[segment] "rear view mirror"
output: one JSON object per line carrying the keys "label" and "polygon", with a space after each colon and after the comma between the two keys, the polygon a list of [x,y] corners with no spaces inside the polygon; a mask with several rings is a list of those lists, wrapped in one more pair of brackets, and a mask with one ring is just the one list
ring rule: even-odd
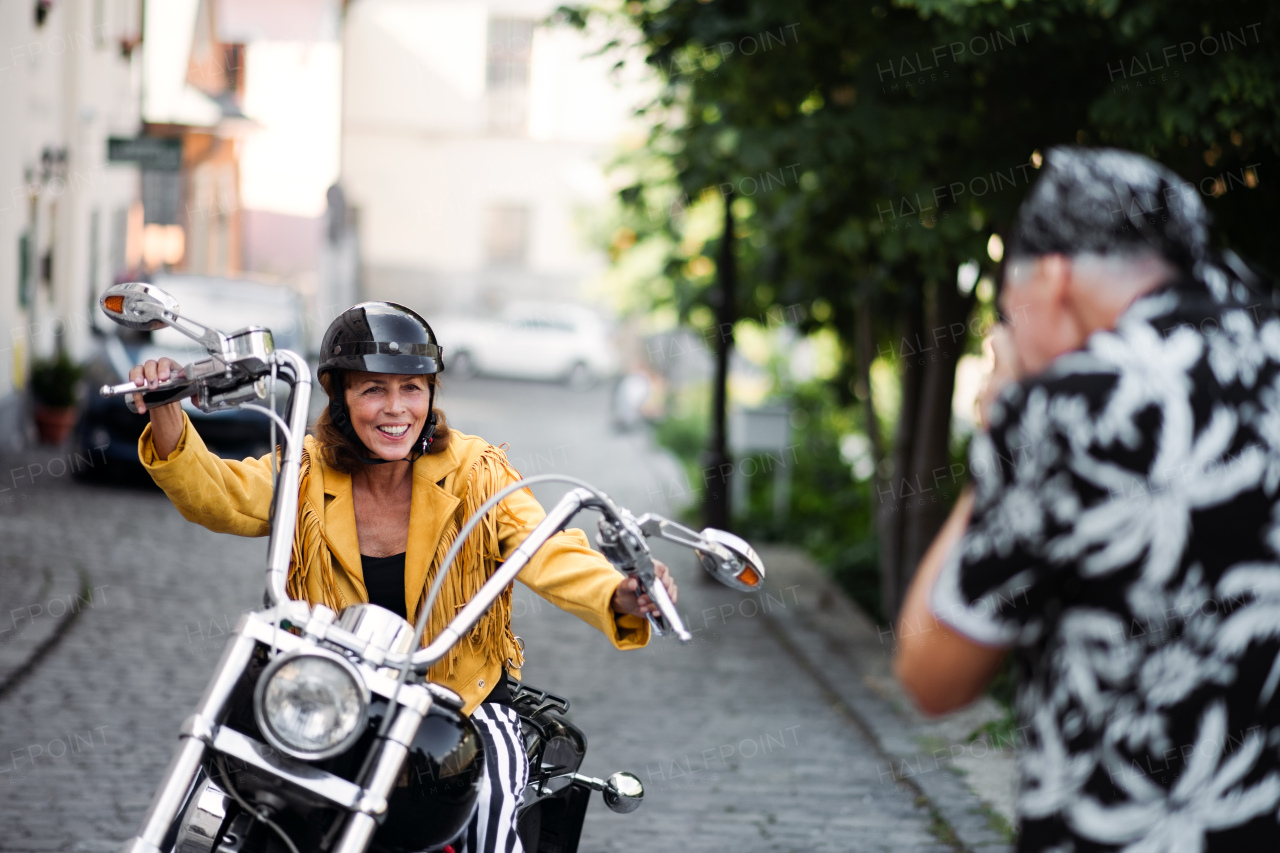
{"label": "rear view mirror", "polygon": [[[736,535],[713,528],[707,528],[700,532],[700,538],[720,548],[716,549],[695,548],[695,552],[704,568],[717,580],[727,586],[745,592],[759,591],[763,585],[765,570],[762,560],[749,543]],[[732,559],[725,559],[723,553],[714,553],[718,551],[727,551]]]}
{"label": "rear view mirror", "polygon": [[639,778],[633,774],[624,771],[612,774],[606,781],[603,793],[603,797],[607,806],[615,812],[624,814],[634,812],[642,803],[644,795],[643,785]]}
{"label": "rear view mirror", "polygon": [[177,313],[179,306],[175,298],[160,288],[140,281],[112,285],[101,296],[99,302],[104,313],[116,323],[136,331],[155,331],[170,325],[170,318]]}
{"label": "rear view mirror", "polygon": [[225,334],[180,316],[178,302],[171,294],[151,284],[139,282],[130,282],[110,286],[100,298],[99,303],[104,313],[116,323],[136,331],[155,331],[167,327],[175,329],[198,343],[210,353],[235,357],[236,351]]}

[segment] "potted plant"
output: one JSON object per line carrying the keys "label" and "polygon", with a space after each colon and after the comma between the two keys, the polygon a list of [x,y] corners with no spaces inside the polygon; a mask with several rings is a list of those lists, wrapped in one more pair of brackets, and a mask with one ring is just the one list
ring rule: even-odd
{"label": "potted plant", "polygon": [[35,419],[40,440],[45,444],[59,445],[65,442],[76,420],[77,386],[84,372],[83,367],[73,362],[65,351],[60,351],[53,359],[37,360],[32,365],[32,392],[35,402]]}

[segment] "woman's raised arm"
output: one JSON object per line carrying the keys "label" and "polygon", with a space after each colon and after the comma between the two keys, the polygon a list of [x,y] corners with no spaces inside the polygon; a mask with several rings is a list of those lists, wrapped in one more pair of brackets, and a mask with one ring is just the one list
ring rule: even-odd
{"label": "woman's raised arm", "polygon": [[[185,518],[214,531],[246,536],[268,535],[272,485],[270,453],[259,459],[225,460],[208,450],[178,402],[146,409],[139,394],[135,396],[139,413],[148,412],[152,421],[139,440],[139,460]],[[135,383],[152,387],[180,372],[180,366],[168,358],[134,367],[129,376]]]}

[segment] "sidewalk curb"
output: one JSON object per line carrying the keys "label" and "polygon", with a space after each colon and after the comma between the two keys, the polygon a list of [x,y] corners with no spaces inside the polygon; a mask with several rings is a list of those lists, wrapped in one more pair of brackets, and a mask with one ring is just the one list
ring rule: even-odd
{"label": "sidewalk curb", "polygon": [[[1012,853],[1008,839],[992,825],[991,808],[959,776],[949,771],[896,776],[893,767],[919,765],[922,755],[913,724],[868,685],[865,674],[854,662],[856,652],[868,653],[868,638],[880,642],[873,626],[849,599],[811,560],[790,549],[764,547],[764,563],[770,571],[766,586],[776,593],[788,582],[812,591],[793,608],[771,608],[765,618],[780,641],[867,734],[888,764],[890,776],[918,791],[953,835],[960,849],[977,853]],[[787,567],[783,577],[772,571],[771,558]]]}

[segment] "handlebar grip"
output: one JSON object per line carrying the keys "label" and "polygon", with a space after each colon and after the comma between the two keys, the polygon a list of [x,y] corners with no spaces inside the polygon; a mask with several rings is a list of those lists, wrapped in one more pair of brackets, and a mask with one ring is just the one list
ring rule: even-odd
{"label": "handlebar grip", "polygon": [[123,395],[130,410],[136,412],[135,395],[141,393],[144,405],[151,407],[176,402],[193,395],[197,392],[198,384],[195,380],[179,379],[157,384],[155,388],[140,387],[131,381],[112,386],[104,385],[100,390],[100,396],[106,398]]}

